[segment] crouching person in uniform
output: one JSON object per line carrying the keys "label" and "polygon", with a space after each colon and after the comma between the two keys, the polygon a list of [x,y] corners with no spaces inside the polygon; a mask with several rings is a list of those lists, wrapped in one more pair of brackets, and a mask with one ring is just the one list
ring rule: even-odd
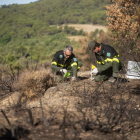
{"label": "crouching person in uniform", "polygon": [[98,66],[94,68],[91,72],[95,74],[94,80],[97,82],[99,81],[103,81],[108,79],[107,83],[113,83],[117,80],[118,76],[118,72],[122,69],[123,64],[120,59],[119,56],[119,55],[114,48],[108,45],[106,45],[102,43],[101,44],[95,41],[90,41],[92,42],[89,42],[88,46],[89,52],[92,56],[94,52],[95,54],[95,58],[96,56]]}
{"label": "crouching person in uniform", "polygon": [[56,75],[60,75],[64,78],[69,77],[71,77],[71,80],[74,81],[76,80],[77,76],[77,71],[81,68],[82,64],[82,62],[77,60],[74,54],[73,53],[73,47],[69,46],[66,46],[64,50],[57,51],[54,55],[51,65],[51,69],[55,72],[56,72]]}

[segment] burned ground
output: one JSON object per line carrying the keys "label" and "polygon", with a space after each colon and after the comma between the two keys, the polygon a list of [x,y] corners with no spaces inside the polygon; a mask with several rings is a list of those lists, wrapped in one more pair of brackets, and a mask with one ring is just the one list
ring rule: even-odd
{"label": "burned ground", "polygon": [[[0,106],[1,110],[0,115],[0,140],[8,140],[12,139],[17,140],[60,140],[90,140],[94,139],[101,140],[101,139],[108,140],[122,140],[131,139],[136,140],[140,139],[139,137],[140,125],[140,94],[139,96],[140,90],[139,80],[119,81],[112,85],[108,84],[105,82],[101,83],[97,83],[90,80],[90,71],[82,71],[78,73],[78,80],[74,82],[66,81],[55,83],[49,87],[45,90],[37,90],[41,88],[40,86],[44,87],[44,85],[34,81],[36,80],[31,76],[31,78],[38,86],[29,86],[34,89],[36,97],[30,96],[31,92],[25,94],[21,94],[21,86],[17,91],[11,92],[7,90],[1,94],[1,99]],[[24,100],[20,100],[22,95],[24,95]],[[39,79],[40,83],[45,81]],[[25,95],[28,96],[25,101]],[[45,73],[41,71],[42,75],[40,77]],[[53,80],[53,77],[49,79]],[[25,89],[25,85],[23,89]],[[26,89],[26,91],[30,89]]]}

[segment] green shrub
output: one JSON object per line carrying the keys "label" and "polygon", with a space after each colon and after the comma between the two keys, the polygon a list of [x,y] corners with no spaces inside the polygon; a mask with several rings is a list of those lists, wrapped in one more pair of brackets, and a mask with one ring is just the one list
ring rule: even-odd
{"label": "green shrub", "polygon": [[11,35],[5,35],[0,38],[0,43],[5,44],[6,44],[11,41]]}

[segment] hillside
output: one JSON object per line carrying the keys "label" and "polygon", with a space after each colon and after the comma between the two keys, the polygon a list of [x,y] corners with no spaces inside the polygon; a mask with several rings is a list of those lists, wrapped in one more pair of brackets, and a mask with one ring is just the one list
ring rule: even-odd
{"label": "hillside", "polygon": [[3,5],[0,9],[0,39],[5,38],[8,40],[19,38],[19,37],[24,38],[29,38],[37,36],[48,35],[56,34],[57,33],[61,32],[61,30],[56,28],[56,27],[51,28],[49,25],[58,25],[72,23],[78,23],[83,24],[87,23],[94,24],[106,25],[107,24],[106,19],[106,12],[105,5],[109,3],[108,0],[86,0],[88,1],[80,0],[75,0],[71,1],[67,0],[39,0],[39,1],[32,3],[23,5],[19,5],[15,4],[6,6],[7,5]]}
{"label": "hillside", "polygon": [[[11,65],[15,69],[19,70],[28,68],[31,65],[35,65],[39,63],[44,63],[44,61],[51,61],[53,54],[58,50],[62,49],[68,45],[72,45],[75,49],[81,47],[79,43],[69,39],[70,36],[85,36],[87,35],[84,30],[83,27],[77,30],[73,27],[67,26],[67,24],[91,24],[99,24],[103,26],[107,24],[106,19],[106,12],[105,5],[109,3],[108,0],[90,0],[86,1],[82,0],[75,0],[71,1],[67,0],[41,0],[28,4],[19,5],[15,4],[9,5],[2,5],[0,8],[0,59],[1,64]],[[97,32],[102,32],[98,31],[94,34],[98,34]]]}

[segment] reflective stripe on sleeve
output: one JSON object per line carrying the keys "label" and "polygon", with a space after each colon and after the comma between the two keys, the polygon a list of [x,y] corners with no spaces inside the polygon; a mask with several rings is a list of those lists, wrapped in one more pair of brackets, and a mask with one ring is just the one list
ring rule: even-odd
{"label": "reflective stripe on sleeve", "polygon": [[64,65],[57,63],[55,61],[50,64],[58,66],[56,65],[58,65],[62,67],[64,67]]}
{"label": "reflective stripe on sleeve", "polygon": [[64,67],[64,65],[58,63],[59,66]]}
{"label": "reflective stripe on sleeve", "polygon": [[97,61],[98,64],[104,64],[104,62],[101,62]]}
{"label": "reflective stripe on sleeve", "polygon": [[113,59],[108,58],[104,61],[107,62],[113,62]]}
{"label": "reflective stripe on sleeve", "polygon": [[117,58],[113,58],[113,61],[117,61],[119,64],[119,59]]}
{"label": "reflective stripe on sleeve", "polygon": [[[106,59],[105,60],[106,63],[108,62],[112,62],[115,61],[119,63],[119,59],[116,57],[119,57],[119,55],[117,55],[113,57],[113,59],[108,58]],[[97,61],[98,64],[105,64],[104,62],[101,62]]]}
{"label": "reflective stripe on sleeve", "polygon": [[57,64],[57,63],[55,61],[50,64],[58,65]]}
{"label": "reflective stripe on sleeve", "polygon": [[113,56],[115,57],[119,57],[119,55],[115,55],[117,56]]}
{"label": "reflective stripe on sleeve", "polygon": [[75,65],[77,65],[77,63],[75,62],[71,64],[71,68],[72,67]]}

